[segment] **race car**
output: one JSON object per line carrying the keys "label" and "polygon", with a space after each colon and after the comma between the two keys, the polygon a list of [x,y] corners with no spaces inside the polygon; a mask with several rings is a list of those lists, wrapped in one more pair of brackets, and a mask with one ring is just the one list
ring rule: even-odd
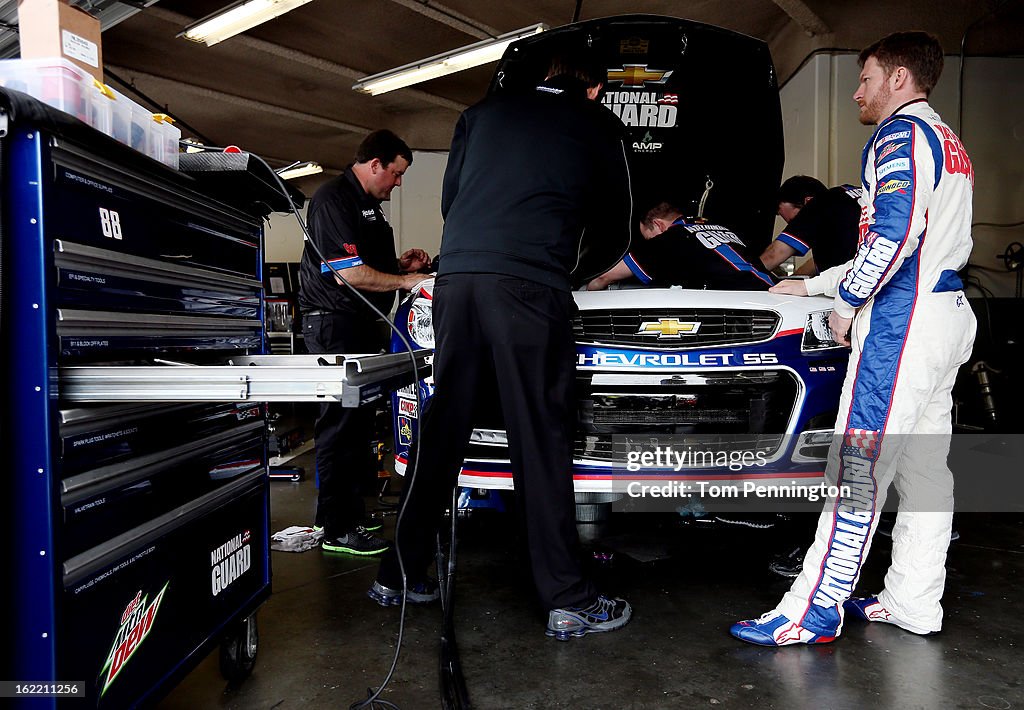
{"label": "race car", "polygon": [[[572,473],[577,493],[621,492],[623,483],[637,479],[736,482],[751,480],[821,482],[849,352],[831,339],[827,325],[831,301],[754,292],[631,287],[626,282],[621,289],[573,293],[579,311],[573,324],[577,347],[577,432]],[[724,225],[756,256],[771,240],[784,155],[780,103],[772,60],[764,42],[723,29],[670,17],[622,16],[573,24],[514,43],[506,52],[492,80],[490,92],[517,91],[541,81],[549,57],[573,43],[599,53],[609,69],[603,104],[622,120],[628,139],[636,221],[653,200],[670,200],[695,221]],[[512,489],[512,477],[497,392],[483,395],[459,482],[471,489]],[[429,401],[433,385],[429,379],[393,395],[396,469],[404,472],[421,413],[413,387],[418,387],[423,402]],[[417,348],[432,348],[432,282],[426,282],[400,304],[394,321]],[[660,460],[651,456],[667,447],[684,456]],[[406,349],[395,336],[392,351]]]}
{"label": "race car", "polygon": [[[576,492],[610,492],[618,489],[615,483],[645,477],[724,482],[805,479],[814,485],[820,482],[833,427],[848,351],[832,340],[827,327],[830,299],[789,297],[760,292],[699,291],[673,288],[665,289],[623,289],[573,294],[580,311],[573,322],[577,346],[577,427],[573,471]],[[512,489],[512,476],[496,392],[479,411],[459,483],[474,489]],[[427,281],[401,304],[395,319],[417,347],[432,348],[432,281]],[[394,394],[396,470],[404,473],[420,414],[412,385]],[[689,461],[666,460],[630,467],[640,453],[658,448],[692,453]],[[418,385],[423,403],[429,401],[434,386],[429,378]]]}

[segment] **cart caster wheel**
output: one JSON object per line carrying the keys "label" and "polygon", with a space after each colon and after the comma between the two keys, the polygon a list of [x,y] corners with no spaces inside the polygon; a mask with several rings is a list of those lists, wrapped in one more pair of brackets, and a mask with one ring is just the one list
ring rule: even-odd
{"label": "cart caster wheel", "polygon": [[230,682],[239,683],[250,675],[255,665],[258,651],[258,632],[256,614],[254,613],[245,619],[231,627],[221,642],[219,659],[220,671],[223,677]]}

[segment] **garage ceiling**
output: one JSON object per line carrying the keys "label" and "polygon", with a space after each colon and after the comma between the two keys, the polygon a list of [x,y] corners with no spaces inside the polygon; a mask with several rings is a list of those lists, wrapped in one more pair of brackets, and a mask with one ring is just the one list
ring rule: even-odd
{"label": "garage ceiling", "polygon": [[[216,145],[237,144],[282,165],[295,160],[316,160],[331,173],[344,168],[363,134],[379,126],[393,129],[417,150],[446,150],[458,112],[483,97],[494,67],[489,65],[372,98],[350,90],[359,78],[538,22],[556,26],[568,23],[577,9],[576,0],[517,0],[511,3],[468,0],[316,0],[211,48],[175,37],[186,26],[228,4],[230,0],[162,0],[124,19],[103,33],[103,56],[109,71],[182,121],[185,136],[194,131]],[[968,29],[967,55],[1024,54],[1024,0],[904,0],[900,2],[807,0],[632,0],[583,0],[579,5],[580,20],[630,12],[672,15],[721,26],[760,38],[769,44],[781,79],[785,81],[813,51],[826,48],[858,49],[893,30],[922,28],[939,34],[947,53],[956,54]],[[323,176],[297,183],[308,193]]]}

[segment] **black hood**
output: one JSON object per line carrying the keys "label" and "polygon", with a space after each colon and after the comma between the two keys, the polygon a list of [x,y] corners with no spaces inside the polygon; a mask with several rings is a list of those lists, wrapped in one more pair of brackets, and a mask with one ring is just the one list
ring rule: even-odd
{"label": "black hood", "polygon": [[[580,22],[519,40],[507,49],[492,80],[489,93],[535,89],[543,80],[552,56],[567,51],[595,53],[608,70],[602,103],[622,121],[628,135],[635,213],[639,214],[662,199],[678,204],[688,217],[695,217],[708,180],[714,184],[705,203],[704,218],[735,230],[752,250],[759,251],[771,241],[776,211],[775,193],[780,183],[785,156],[778,87],[770,52],[763,41],[717,27],[676,18],[640,15],[626,15]],[[584,83],[568,77],[558,77],[580,85]]]}

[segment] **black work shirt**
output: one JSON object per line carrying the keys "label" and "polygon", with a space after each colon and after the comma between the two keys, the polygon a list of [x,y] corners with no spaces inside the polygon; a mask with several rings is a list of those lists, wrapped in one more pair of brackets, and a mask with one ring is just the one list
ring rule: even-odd
{"label": "black work shirt", "polygon": [[581,278],[601,273],[619,260],[627,249],[632,219],[630,184],[621,122],[606,107],[587,98],[584,82],[559,76],[526,93],[497,93],[463,112],[456,126],[444,178],[441,204],[444,221],[439,276],[455,273],[494,273],[512,276],[569,291],[571,271]]}
{"label": "black work shirt", "polygon": [[[349,165],[344,173],[321,186],[315,193],[309,205],[307,220],[310,237],[323,255],[344,277],[346,269],[364,264],[380,272],[391,274],[399,274],[393,231],[384,215],[379,202],[365,192]],[[339,312],[374,318],[372,312],[343,285],[338,284],[333,273],[308,243],[304,248],[300,267],[301,283],[299,302],[302,312],[317,311]],[[395,291],[373,292],[361,291],[378,309],[387,314],[394,303]]]}
{"label": "black work shirt", "polygon": [[678,286],[695,289],[738,290],[766,290],[774,283],[770,277],[751,264],[744,255],[745,247],[741,239],[727,228],[711,224],[688,224],[680,220],[660,235],[635,243],[623,260],[641,283],[657,287]]}
{"label": "black work shirt", "polygon": [[860,209],[859,199],[862,188],[847,185],[843,185],[829,190],[807,203],[778,236],[778,240],[795,249],[798,255],[803,255],[812,249],[814,262],[819,272],[847,262],[853,258],[857,250]]}

